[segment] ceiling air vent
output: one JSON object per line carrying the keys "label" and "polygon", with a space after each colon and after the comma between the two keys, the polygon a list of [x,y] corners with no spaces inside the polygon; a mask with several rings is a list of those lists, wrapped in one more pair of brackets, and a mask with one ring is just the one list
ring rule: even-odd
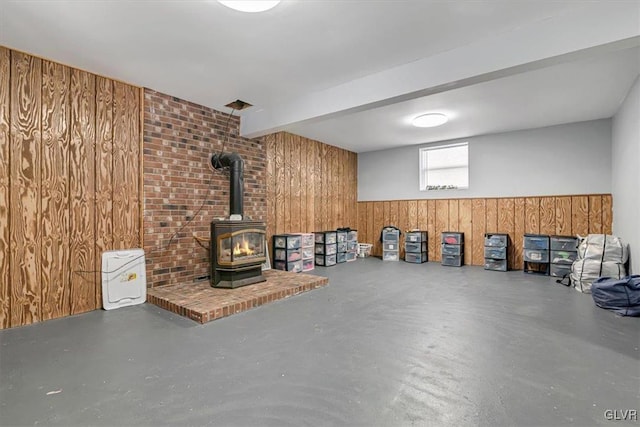
{"label": "ceiling air vent", "polygon": [[226,107],[239,111],[248,108],[252,106],[252,104],[250,104],[244,101],[238,99],[226,105]]}

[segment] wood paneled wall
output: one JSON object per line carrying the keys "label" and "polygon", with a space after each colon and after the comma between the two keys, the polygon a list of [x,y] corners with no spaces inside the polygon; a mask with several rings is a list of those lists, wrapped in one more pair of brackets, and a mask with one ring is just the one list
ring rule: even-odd
{"label": "wood paneled wall", "polygon": [[272,235],[293,232],[309,232],[347,227],[355,228],[357,224],[357,154],[352,152],[292,134],[281,132],[264,137],[267,155],[267,231],[269,242]]}
{"label": "wood paneled wall", "polygon": [[380,230],[387,225],[394,225],[402,230],[413,229],[427,230],[428,234],[428,251],[429,261],[440,261],[440,234],[444,231],[455,231],[464,232],[464,241],[465,265],[484,265],[484,233],[504,233],[510,235],[509,269],[523,269],[522,251],[524,233],[559,235],[585,235],[591,233],[611,233],[612,213],[612,200],[610,194],[597,194],[593,195],[504,198],[420,200],[358,202],[358,236],[360,242],[373,243],[373,255],[381,256]]}
{"label": "wood paneled wall", "polygon": [[101,256],[103,250],[140,247],[140,89],[32,56],[0,47],[0,328],[7,328],[92,310],[101,307]]}

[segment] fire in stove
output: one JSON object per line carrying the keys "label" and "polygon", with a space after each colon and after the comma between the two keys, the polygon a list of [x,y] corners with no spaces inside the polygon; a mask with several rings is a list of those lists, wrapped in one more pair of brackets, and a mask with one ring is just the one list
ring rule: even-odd
{"label": "fire in stove", "polygon": [[238,256],[251,256],[255,254],[255,249],[250,248],[249,246],[249,242],[243,237],[242,241],[242,245],[240,242],[237,242],[235,248],[234,246],[233,252],[234,258]]}

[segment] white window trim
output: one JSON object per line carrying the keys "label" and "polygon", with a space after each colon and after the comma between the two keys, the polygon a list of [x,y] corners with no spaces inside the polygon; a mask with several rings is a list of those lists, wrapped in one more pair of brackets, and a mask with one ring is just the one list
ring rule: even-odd
{"label": "white window trim", "polygon": [[[468,142],[464,142],[460,143],[456,143],[439,145],[438,146],[424,147],[419,149],[419,165],[420,191],[431,191],[454,190],[465,190],[469,188],[469,178],[467,175],[467,185],[463,187],[447,188],[428,188],[427,177],[427,171],[426,166],[428,153],[431,151],[456,147],[467,147],[467,160],[466,164],[461,164],[460,167],[466,167],[468,172],[469,168],[468,149]],[[446,169],[450,169],[453,167],[444,167],[440,168],[432,168],[429,170]]]}

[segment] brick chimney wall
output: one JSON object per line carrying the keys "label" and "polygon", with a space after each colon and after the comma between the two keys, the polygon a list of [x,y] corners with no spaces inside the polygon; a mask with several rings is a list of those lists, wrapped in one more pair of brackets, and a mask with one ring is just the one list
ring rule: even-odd
{"label": "brick chimney wall", "polygon": [[266,221],[266,150],[263,141],[259,139],[252,140],[239,137],[239,117],[211,109],[145,88],[144,99],[144,219],[144,246],[147,262],[147,282],[149,287],[205,279],[209,273],[208,251],[193,236],[208,239],[211,219],[229,216],[229,180],[227,172],[213,171],[208,165],[209,155],[222,149],[223,143],[225,152],[237,152],[244,160],[244,214],[246,219]]}

